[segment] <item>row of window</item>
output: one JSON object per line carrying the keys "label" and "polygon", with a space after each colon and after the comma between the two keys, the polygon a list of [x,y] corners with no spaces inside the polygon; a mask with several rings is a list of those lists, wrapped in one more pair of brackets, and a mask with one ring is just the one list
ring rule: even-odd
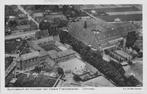
{"label": "row of window", "polygon": [[75,55],[73,54],[69,54],[71,55],[62,56],[64,57],[55,58],[54,60],[55,62],[59,62],[67,60],[73,57],[75,57]]}
{"label": "row of window", "polygon": [[109,53],[108,54],[112,57],[116,59],[121,62],[122,61],[126,61],[128,59],[123,57],[122,57],[117,54],[113,52],[109,51]]}
{"label": "row of window", "polygon": [[47,55],[39,57],[36,57],[26,60],[19,62],[21,63],[20,66],[21,69],[25,69],[33,66],[43,61],[47,58]]}

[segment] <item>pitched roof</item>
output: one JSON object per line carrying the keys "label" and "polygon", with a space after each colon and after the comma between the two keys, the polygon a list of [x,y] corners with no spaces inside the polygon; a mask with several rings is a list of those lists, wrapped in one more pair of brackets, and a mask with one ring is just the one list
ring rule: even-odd
{"label": "pitched roof", "polygon": [[26,60],[39,56],[39,52],[35,51],[36,52],[33,52],[21,55],[21,60]]}

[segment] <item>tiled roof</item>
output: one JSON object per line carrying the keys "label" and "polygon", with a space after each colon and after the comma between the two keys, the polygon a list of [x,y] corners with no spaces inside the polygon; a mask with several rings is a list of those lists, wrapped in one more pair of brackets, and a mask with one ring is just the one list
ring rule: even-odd
{"label": "tiled roof", "polygon": [[29,53],[22,55],[21,54],[21,59],[24,60],[26,60],[39,56],[39,52],[35,51],[36,52]]}
{"label": "tiled roof", "polygon": [[69,55],[76,53],[72,50],[67,50],[58,52],[54,50],[50,50],[52,51],[48,51],[49,56],[53,59],[58,58]]}

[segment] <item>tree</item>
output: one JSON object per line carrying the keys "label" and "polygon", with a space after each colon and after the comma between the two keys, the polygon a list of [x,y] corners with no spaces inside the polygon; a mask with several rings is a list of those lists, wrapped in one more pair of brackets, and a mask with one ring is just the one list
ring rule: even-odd
{"label": "tree", "polygon": [[38,30],[35,34],[35,38],[38,39],[42,38],[41,37],[41,35],[39,31]]}
{"label": "tree", "polygon": [[57,70],[59,75],[63,75],[64,73],[63,69],[60,67],[58,67]]}
{"label": "tree", "polygon": [[133,32],[129,32],[127,36],[126,43],[126,47],[129,47],[127,48],[131,47],[132,48],[134,44],[137,39],[137,35],[135,31],[131,31]]}
{"label": "tree", "polygon": [[75,81],[81,81],[82,80],[78,75],[74,75],[73,78]]}
{"label": "tree", "polygon": [[137,53],[141,51],[140,50],[137,46],[133,46],[132,49],[134,49]]}
{"label": "tree", "polygon": [[63,5],[62,11],[64,15],[69,8],[69,6],[67,5]]}
{"label": "tree", "polygon": [[131,60],[129,60],[128,63],[130,65],[132,65],[133,64]]}
{"label": "tree", "polygon": [[143,53],[142,52],[138,52],[138,57],[141,58],[143,57]]}
{"label": "tree", "polygon": [[41,70],[42,68],[38,66],[36,66],[33,71],[38,73],[42,71]]}
{"label": "tree", "polygon": [[42,30],[48,30],[48,29],[50,26],[50,22],[46,21],[48,20],[44,20],[40,22],[39,25],[39,29]]}
{"label": "tree", "polygon": [[11,20],[8,22],[8,26],[11,28],[15,28],[17,25],[17,24],[16,20]]}
{"label": "tree", "polygon": [[60,32],[60,31],[57,26],[58,25],[54,25],[52,24],[48,29],[48,31],[49,35],[54,36],[59,34]]}
{"label": "tree", "polygon": [[41,30],[43,31],[39,31],[42,37],[48,37],[49,35],[48,30]]}
{"label": "tree", "polygon": [[87,22],[85,20],[84,25],[84,29],[87,29]]}
{"label": "tree", "polygon": [[125,71],[120,63],[115,62],[111,60],[109,63],[117,69],[118,69],[118,70],[122,75],[126,72]]}
{"label": "tree", "polygon": [[57,26],[57,27],[62,28],[62,27],[66,27],[68,23],[68,20],[59,18],[54,18],[54,24],[58,25]]}
{"label": "tree", "polygon": [[136,86],[141,84],[142,83],[138,80],[132,75],[126,80],[128,81],[132,84],[129,85],[133,86]]}

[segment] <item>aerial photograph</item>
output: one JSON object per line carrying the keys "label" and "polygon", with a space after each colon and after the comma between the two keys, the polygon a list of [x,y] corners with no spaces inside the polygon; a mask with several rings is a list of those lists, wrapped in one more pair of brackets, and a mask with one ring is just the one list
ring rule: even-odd
{"label": "aerial photograph", "polygon": [[91,4],[71,5],[67,4],[47,5],[37,5],[5,5],[5,13],[4,18],[5,24],[4,28],[5,40],[5,60],[4,64],[5,70],[5,87],[72,87],[143,87],[143,48],[142,11],[142,4]]}

